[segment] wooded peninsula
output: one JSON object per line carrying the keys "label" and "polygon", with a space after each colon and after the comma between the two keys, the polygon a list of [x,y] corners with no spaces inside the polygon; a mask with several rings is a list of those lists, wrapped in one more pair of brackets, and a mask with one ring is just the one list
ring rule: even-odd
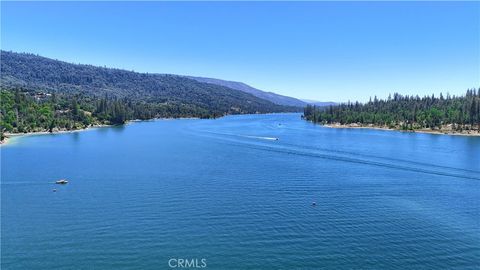
{"label": "wooded peninsula", "polygon": [[418,131],[438,133],[469,135],[480,135],[480,88],[476,89],[469,89],[464,96],[454,96],[441,94],[438,96],[433,95],[424,97],[403,95],[396,93],[385,100],[376,98],[370,99],[367,103],[351,102],[343,103],[338,105],[325,107],[307,106],[304,110],[304,118],[315,123],[318,123],[333,127],[360,127],[391,129],[410,131]]}

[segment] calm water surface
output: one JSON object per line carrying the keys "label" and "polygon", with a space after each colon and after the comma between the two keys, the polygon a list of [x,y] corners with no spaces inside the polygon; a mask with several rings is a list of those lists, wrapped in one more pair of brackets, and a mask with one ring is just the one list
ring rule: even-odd
{"label": "calm water surface", "polygon": [[[12,144],[1,147],[1,269],[167,269],[170,258],[206,259],[208,269],[479,269],[480,262],[480,138],[352,129],[330,129],[302,121],[299,114],[233,116],[212,120],[178,120],[139,122],[122,127],[102,128],[67,134],[29,136],[13,140]],[[51,182],[65,177],[71,182],[63,187]]]}

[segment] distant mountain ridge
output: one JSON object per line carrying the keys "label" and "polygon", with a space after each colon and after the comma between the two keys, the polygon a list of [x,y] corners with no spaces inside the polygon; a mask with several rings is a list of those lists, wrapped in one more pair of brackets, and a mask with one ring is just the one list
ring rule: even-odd
{"label": "distant mountain ridge", "polygon": [[304,99],[300,99],[309,105],[313,105],[322,107],[327,106],[331,106],[338,105],[338,103],[329,101],[325,102],[318,101],[314,100]]}
{"label": "distant mountain ridge", "polygon": [[219,79],[202,77],[186,76],[188,78],[193,79],[200,82],[208,83],[227,87],[251,94],[255,96],[269,101],[278,105],[292,106],[297,107],[304,107],[308,104],[301,100],[291,97],[280,95],[272,92],[268,92],[260,90],[244,83],[240,82],[223,80]]}

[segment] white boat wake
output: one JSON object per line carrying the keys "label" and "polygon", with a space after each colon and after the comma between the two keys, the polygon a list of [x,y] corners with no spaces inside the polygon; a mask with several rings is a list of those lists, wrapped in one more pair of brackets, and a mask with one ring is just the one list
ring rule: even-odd
{"label": "white boat wake", "polygon": [[239,136],[250,138],[256,139],[271,140],[275,140],[273,141],[279,140],[279,138],[273,137],[269,137],[257,136],[241,135]]}

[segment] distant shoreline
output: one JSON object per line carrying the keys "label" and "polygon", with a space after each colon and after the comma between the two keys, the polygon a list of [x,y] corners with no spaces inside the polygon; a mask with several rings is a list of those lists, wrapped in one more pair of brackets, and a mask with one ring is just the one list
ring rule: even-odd
{"label": "distant shoreline", "polygon": [[431,134],[442,135],[465,136],[480,136],[480,132],[473,130],[454,131],[451,129],[442,129],[438,130],[424,129],[406,130],[395,128],[390,128],[385,126],[367,125],[355,124],[357,123],[349,124],[345,124],[336,123],[332,124],[322,124],[322,126],[330,128],[349,129],[373,129],[377,130],[396,131],[408,133],[418,133]]}
{"label": "distant shoreline", "polygon": [[19,137],[37,135],[59,134],[68,133],[80,132],[98,128],[121,126],[127,125],[136,122],[144,122],[148,121],[167,120],[182,120],[201,119],[194,117],[183,117],[179,118],[155,118],[143,120],[138,119],[128,120],[124,124],[120,125],[114,125],[100,124],[89,126],[85,128],[78,129],[72,130],[55,130],[51,132],[45,130],[32,132],[20,133],[4,133],[4,139],[0,143],[0,147],[8,144],[11,138],[15,137]]}

